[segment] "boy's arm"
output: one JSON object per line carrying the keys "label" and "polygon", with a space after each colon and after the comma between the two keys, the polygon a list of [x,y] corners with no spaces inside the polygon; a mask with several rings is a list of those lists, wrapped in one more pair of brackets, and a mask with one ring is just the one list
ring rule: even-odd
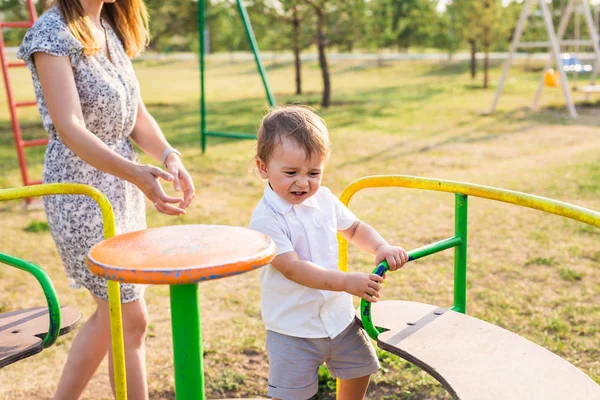
{"label": "boy's arm", "polygon": [[353,273],[347,273],[337,270],[329,270],[321,267],[309,261],[301,260],[296,252],[286,252],[275,257],[271,264],[288,279],[297,283],[314,289],[336,291],[344,291],[364,299],[371,302],[376,302],[379,297],[380,283],[383,279],[379,276],[375,274]]}
{"label": "boy's arm", "polygon": [[402,267],[408,260],[408,254],[402,247],[389,245],[385,240],[376,230],[366,223],[357,219],[348,229],[340,231],[340,234],[350,242],[363,250],[376,255],[375,260],[376,266],[385,259],[388,263],[391,271],[396,270]]}

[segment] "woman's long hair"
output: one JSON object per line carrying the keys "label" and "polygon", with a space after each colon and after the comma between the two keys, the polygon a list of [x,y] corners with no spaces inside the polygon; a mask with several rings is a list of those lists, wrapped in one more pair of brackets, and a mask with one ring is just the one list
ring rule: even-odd
{"label": "woman's long hair", "polygon": [[[148,43],[149,39],[147,10],[143,0],[119,0],[113,3],[103,3],[102,18],[108,21],[122,43],[128,56],[133,57],[140,53]],[[94,38],[91,28],[91,22],[85,12],[79,0],[55,0],[71,32],[84,46],[84,54],[89,56],[101,50]]]}

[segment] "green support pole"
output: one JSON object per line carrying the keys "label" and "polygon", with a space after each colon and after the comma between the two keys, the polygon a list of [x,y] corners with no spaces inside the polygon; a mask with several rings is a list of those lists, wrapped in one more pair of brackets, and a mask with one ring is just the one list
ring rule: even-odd
{"label": "green support pole", "polygon": [[200,44],[199,42],[200,80],[200,107],[201,119],[200,123],[201,143],[202,153],[204,153],[206,149],[206,113],[205,90],[205,0],[199,0],[198,7],[199,33]]}
{"label": "green support pole", "polygon": [[[206,49],[205,42],[206,38],[205,33],[206,26],[205,7],[205,0],[199,0],[198,9],[199,41],[200,85],[200,132],[202,153],[206,152],[207,136],[216,136],[243,139],[254,139],[257,137],[253,134],[242,134],[223,132],[211,132],[206,130],[206,120],[207,116],[205,92],[205,55]],[[237,0],[237,5],[245,30],[266,94],[268,103],[272,108],[276,105],[275,100],[268,83],[266,73],[260,57],[258,47],[248,14],[241,0]]]}
{"label": "green support pole", "polygon": [[198,284],[187,284],[185,285],[170,285],[170,294],[175,375],[175,386],[176,400],[205,400],[204,386],[203,357]]}
{"label": "green support pole", "polygon": [[461,238],[461,244],[454,248],[454,305],[452,309],[457,312],[466,313],[466,284],[467,262],[467,244],[468,196],[457,193],[455,195],[455,237]]}
{"label": "green support pole", "polygon": [[256,63],[259,73],[261,77],[268,101],[270,106],[273,107],[276,105],[274,98],[270,90],[267,80],[265,71],[260,57],[258,48],[253,30],[251,26],[250,20],[246,10],[241,1],[242,0],[236,0],[239,12],[245,27],[246,34],[252,50]]}

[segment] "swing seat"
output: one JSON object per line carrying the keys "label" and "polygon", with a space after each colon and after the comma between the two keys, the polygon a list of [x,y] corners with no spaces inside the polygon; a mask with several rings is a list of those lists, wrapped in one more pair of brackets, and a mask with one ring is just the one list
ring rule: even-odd
{"label": "swing seat", "polygon": [[544,74],[544,82],[545,86],[550,87],[558,87],[559,85],[559,79],[558,74],[555,70],[550,68],[550,69],[546,70]]}
{"label": "swing seat", "polygon": [[600,85],[590,85],[586,86],[578,87],[577,90],[584,93],[595,93],[600,92]]}
{"label": "swing seat", "polygon": [[[377,343],[379,347],[411,362],[427,372],[442,384],[455,400],[496,400],[500,399],[523,400],[583,400],[600,399],[600,386],[584,373],[564,359],[542,347],[518,335],[497,326],[467,315],[432,305],[408,301],[382,301],[372,304],[372,319],[375,326],[388,330],[378,335]],[[360,324],[360,309],[357,309],[356,319]]]}

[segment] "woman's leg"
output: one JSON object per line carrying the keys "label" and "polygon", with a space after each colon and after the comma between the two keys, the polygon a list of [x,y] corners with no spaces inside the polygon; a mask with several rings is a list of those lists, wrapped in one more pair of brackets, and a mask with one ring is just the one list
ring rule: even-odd
{"label": "woman's leg", "polygon": [[102,361],[107,352],[110,341],[109,321],[107,312],[108,308],[105,310],[99,304],[97,309],[79,330],[73,342],[56,391],[55,396],[55,400],[62,400],[79,399],[84,389]]}
{"label": "woman's leg", "polygon": [[[83,391],[109,349],[109,374],[114,393],[114,383],[112,359],[112,349],[110,343],[110,323],[108,302],[93,296],[98,306],[95,312],[79,331],[71,347],[55,396],[55,400],[62,400],[79,399]],[[148,317],[144,298],[130,303],[122,304],[123,327],[128,395],[129,400],[148,399],[145,358],[145,348],[144,344],[148,323]]]}
{"label": "woman's leg", "polygon": [[370,379],[370,375],[353,379],[343,380],[339,380],[339,389],[338,400],[362,400],[366,393]]}
{"label": "woman's leg", "polygon": [[[145,340],[148,324],[148,317],[145,300],[143,298],[133,302],[122,304],[123,326],[123,330],[126,366],[127,386],[128,400],[146,400],[149,398],[147,385],[147,381],[145,357]],[[112,347],[109,347],[109,375],[114,393],[114,375],[113,370]]]}

